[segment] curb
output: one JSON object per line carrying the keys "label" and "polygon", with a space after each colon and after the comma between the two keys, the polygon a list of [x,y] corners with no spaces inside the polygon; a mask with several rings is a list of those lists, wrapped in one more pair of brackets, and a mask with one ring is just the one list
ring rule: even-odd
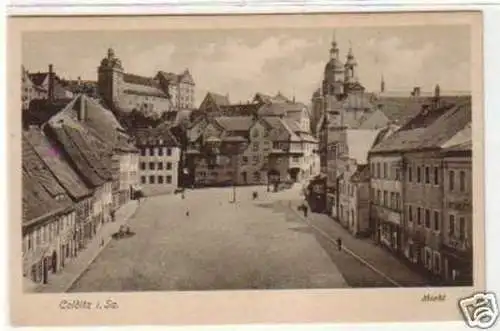
{"label": "curb", "polygon": [[[347,248],[343,243],[342,246],[342,250],[376,273],[378,274],[393,285],[397,287],[401,287],[403,286],[376,268],[363,258],[358,255],[351,250]],[[289,206],[285,207],[289,209],[295,214],[304,222],[317,231],[327,239],[330,240],[335,237],[328,234],[322,229],[316,226],[315,226],[298,212],[294,209]],[[339,238],[341,237],[336,237]]]}
{"label": "curb", "polygon": [[[94,255],[86,264],[82,271],[77,274],[69,283],[64,289],[61,293],[65,293],[68,292],[79,279],[84,275],[91,265],[108,245],[113,240],[112,237],[109,237],[100,248]],[[127,217],[121,222],[125,223],[136,214],[140,206],[138,203],[134,211]]]}

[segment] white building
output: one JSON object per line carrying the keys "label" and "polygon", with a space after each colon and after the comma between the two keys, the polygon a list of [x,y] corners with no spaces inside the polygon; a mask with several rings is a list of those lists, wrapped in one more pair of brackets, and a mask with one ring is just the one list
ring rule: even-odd
{"label": "white building", "polygon": [[154,129],[140,129],[136,134],[136,145],[139,150],[139,168],[138,172],[139,180],[139,184],[143,192],[148,195],[171,193],[178,187],[178,182],[181,152],[180,145],[168,128],[156,128]]}

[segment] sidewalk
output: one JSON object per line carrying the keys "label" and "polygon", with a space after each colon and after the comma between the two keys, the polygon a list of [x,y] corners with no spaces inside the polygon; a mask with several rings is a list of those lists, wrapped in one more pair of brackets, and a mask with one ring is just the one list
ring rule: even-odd
{"label": "sidewalk", "polygon": [[[38,293],[62,293],[68,291],[71,287],[81,276],[109,243],[112,240],[111,235],[119,230],[120,225],[126,224],[129,219],[134,215],[139,206],[136,200],[131,200],[116,211],[115,215],[116,221],[114,222],[105,223],[99,230],[93,239],[89,241],[86,248],[79,252],[77,256],[69,260],[61,272],[54,274],[49,274],[49,280],[48,284],[41,284],[34,291]],[[101,246],[101,240],[104,240],[104,245]]]}
{"label": "sidewalk", "polygon": [[[342,239],[342,245],[357,255],[384,274],[389,276],[400,285],[406,287],[420,287],[429,286],[430,281],[420,274],[412,270],[396,257],[385,249],[377,245],[369,238],[356,238],[353,236],[336,221],[325,214],[309,213],[308,217],[308,221],[335,239],[339,237]],[[301,200],[294,200],[289,207],[287,202],[283,202],[286,207],[292,208],[301,219],[303,216],[296,212]]]}

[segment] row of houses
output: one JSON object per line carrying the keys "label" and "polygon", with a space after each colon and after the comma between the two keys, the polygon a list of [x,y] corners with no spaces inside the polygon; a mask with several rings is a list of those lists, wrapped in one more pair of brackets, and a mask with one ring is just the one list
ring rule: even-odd
{"label": "row of houses", "polygon": [[[114,212],[130,200],[138,182],[138,151],[134,146],[131,139],[110,111],[104,108],[95,100],[85,95],[78,95],[61,107],[57,103],[45,122],[34,125],[27,123],[22,132],[22,172],[23,194],[22,231],[23,275],[37,283],[49,283],[50,274],[60,272],[68,261],[76,256],[99,232],[102,225],[113,220]],[[46,110],[52,105],[46,102],[40,111]]]}
{"label": "row of houses", "polygon": [[319,211],[325,210],[354,236],[368,236],[409,263],[442,280],[470,284],[472,279],[472,160],[471,125],[471,99],[466,97],[441,97],[437,86],[435,96],[428,98],[409,98],[399,107],[392,107],[391,116],[399,119],[398,125],[384,117],[385,109],[379,108],[357,124],[329,121],[323,127],[326,137],[322,163],[326,166],[323,176],[316,178],[310,185],[310,196]]}
{"label": "row of houses", "polygon": [[190,185],[196,186],[277,184],[287,181],[300,181],[319,173],[319,158],[316,152],[318,142],[311,134],[309,120],[310,116],[308,108],[303,104],[287,98],[279,93],[273,97],[258,93],[252,101],[245,104],[230,104],[228,97],[209,92],[200,107],[192,115],[192,121],[186,129],[185,170]]}

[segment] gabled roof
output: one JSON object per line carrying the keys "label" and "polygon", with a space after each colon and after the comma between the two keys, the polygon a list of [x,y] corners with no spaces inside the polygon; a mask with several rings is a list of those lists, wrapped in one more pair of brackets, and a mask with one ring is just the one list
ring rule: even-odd
{"label": "gabled roof", "polygon": [[191,74],[188,69],[185,69],[179,76],[179,81],[182,82],[194,85],[195,83],[193,78]]}
{"label": "gabled roof", "polygon": [[160,139],[165,146],[174,147],[179,147],[180,145],[168,126],[159,126],[155,128],[149,128],[137,129],[135,136],[137,144],[141,146],[146,146],[152,143],[157,143]]}
{"label": "gabled roof", "polygon": [[[98,138],[94,132],[88,129],[81,123],[73,119],[70,111],[63,111],[50,119],[48,123],[51,132],[67,154],[73,166],[89,186],[96,187],[101,185],[106,181],[112,179],[111,168],[111,147]],[[72,108],[77,99],[76,97],[67,107]]]}
{"label": "gabled roof", "polygon": [[46,80],[49,73],[47,72],[40,72],[38,73],[29,73],[28,75],[33,84],[37,86],[41,85]]}
{"label": "gabled roof", "polygon": [[230,102],[228,96],[224,96],[224,95],[212,92],[208,92],[206,97],[207,97],[211,98],[214,103],[219,106],[226,106],[230,105]]}
{"label": "gabled roof", "polygon": [[30,102],[28,109],[24,112],[22,116],[23,123],[33,125],[41,125],[48,121],[52,117],[66,107],[73,99],[62,99],[56,100],[52,102],[46,99],[35,99]]}
{"label": "gabled roof", "polygon": [[42,185],[52,198],[61,197],[61,200],[69,202],[69,198],[66,193],[66,192],[43,161],[36,152],[27,139],[25,133],[22,134],[22,161],[23,167],[32,177],[37,179],[40,184]]}
{"label": "gabled roof", "polygon": [[466,127],[471,120],[471,103],[466,103],[451,107],[447,107],[443,109],[435,109],[431,110],[427,113],[428,119],[425,114],[421,114],[408,122],[406,125],[376,146],[372,151],[373,153],[381,152],[408,151],[431,148],[438,148],[460,131]]}
{"label": "gabled roof", "polygon": [[98,138],[104,142],[111,148],[126,152],[135,152],[135,147],[127,142],[127,135],[125,130],[116,117],[111,111],[104,107],[97,101],[83,94],[73,98],[73,102],[63,109],[58,116],[61,117],[61,116],[70,118],[74,121],[84,124],[86,128],[92,131]]}
{"label": "gabled roof", "polygon": [[125,73],[124,72],[123,77],[124,82],[137,85],[140,85],[159,88],[159,85],[157,81],[150,77],[146,77],[129,73]]}
{"label": "gabled roof", "polygon": [[[73,200],[78,200],[91,194],[92,194],[91,190],[88,188],[78,175],[65,160],[62,152],[57,145],[51,143],[47,137],[38,129],[32,128],[23,133],[23,144],[25,139],[43,162],[46,168],[52,173],[59,183]],[[23,157],[23,162],[28,162],[29,158],[25,160]]]}
{"label": "gabled roof", "polygon": [[51,216],[70,208],[72,206],[60,201],[58,201],[50,196],[38,179],[23,167],[22,172],[22,225],[27,226],[38,221],[41,221]]}
{"label": "gabled roof", "polygon": [[219,124],[225,131],[248,131],[254,123],[254,120],[252,116],[223,116],[214,118],[215,122]]}
{"label": "gabled roof", "polygon": [[465,143],[466,144],[470,142],[471,142],[472,136],[472,128],[471,123],[468,123],[463,129],[459,131],[452,137],[447,141],[440,146],[443,148],[448,148],[454,146],[459,146]]}
{"label": "gabled roof", "polygon": [[295,120],[288,118],[284,118],[283,120],[286,124],[294,133],[298,133],[303,132],[303,129],[301,128],[299,123]]}
{"label": "gabled roof", "polygon": [[232,104],[234,105],[230,105],[220,106],[221,112],[220,116],[251,116],[257,114],[258,110],[259,110],[260,106],[259,104]]}
{"label": "gabled roof", "polygon": [[352,130],[346,130],[346,134],[347,154],[350,159],[354,159],[358,165],[362,164],[366,164],[368,161],[368,154],[370,150],[373,146],[381,130],[364,130],[354,129]]}
{"label": "gabled roof", "polygon": [[262,105],[258,111],[259,116],[285,116],[289,112],[300,112],[306,108],[304,104],[300,103],[271,103]]}

